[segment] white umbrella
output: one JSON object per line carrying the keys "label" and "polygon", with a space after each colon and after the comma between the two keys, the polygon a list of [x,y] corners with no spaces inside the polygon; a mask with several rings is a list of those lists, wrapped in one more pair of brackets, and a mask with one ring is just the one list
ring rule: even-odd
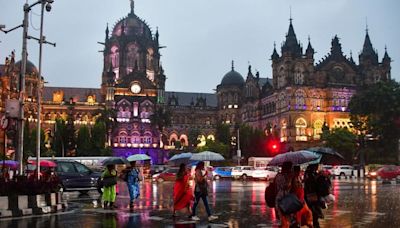
{"label": "white umbrella", "polygon": [[208,151],[204,151],[199,153],[194,153],[190,159],[190,160],[195,161],[222,161],[226,159],[220,154],[215,152]]}
{"label": "white umbrella", "polygon": [[136,155],[132,155],[127,158],[127,159],[129,162],[134,161],[140,161],[147,160],[151,160],[151,157],[147,156],[149,155],[143,154],[134,154]]}

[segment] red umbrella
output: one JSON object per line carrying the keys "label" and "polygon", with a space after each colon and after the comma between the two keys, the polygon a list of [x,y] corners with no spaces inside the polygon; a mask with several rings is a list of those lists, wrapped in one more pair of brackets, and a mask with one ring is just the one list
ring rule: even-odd
{"label": "red umbrella", "polygon": [[[40,163],[39,163],[41,167],[56,167],[57,165],[57,164],[51,161],[45,160],[41,160]],[[36,165],[36,161],[35,160],[32,160],[28,161],[29,164]]]}

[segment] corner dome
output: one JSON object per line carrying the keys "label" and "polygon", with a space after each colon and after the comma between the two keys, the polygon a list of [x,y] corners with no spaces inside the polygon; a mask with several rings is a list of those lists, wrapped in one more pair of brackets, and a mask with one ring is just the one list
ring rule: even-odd
{"label": "corner dome", "polygon": [[237,72],[232,68],[232,70],[225,74],[221,82],[221,86],[230,85],[241,85],[245,84],[244,78],[243,78],[241,74]]}
{"label": "corner dome", "polygon": [[[38,75],[38,70],[37,68],[31,61],[27,60],[26,67],[26,74],[32,75],[35,74],[33,75]],[[19,72],[20,69],[21,61],[19,61],[15,63],[15,65]]]}

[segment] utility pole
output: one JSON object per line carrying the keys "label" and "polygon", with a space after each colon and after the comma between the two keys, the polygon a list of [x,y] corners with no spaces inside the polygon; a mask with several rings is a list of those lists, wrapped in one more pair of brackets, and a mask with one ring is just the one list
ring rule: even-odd
{"label": "utility pole", "polygon": [[238,145],[237,149],[237,153],[238,165],[240,166],[241,157],[240,142],[240,126],[237,131],[237,147]]}
{"label": "utility pole", "polygon": [[25,78],[27,58],[27,49],[28,27],[28,14],[30,10],[29,4],[25,3],[23,7],[24,14],[23,25],[22,23],[23,29],[23,34],[22,51],[21,68],[19,78],[19,103],[20,107],[19,108],[18,131],[18,143],[16,157],[19,163],[18,171],[21,176],[23,172],[23,151],[24,137],[23,139],[24,133],[24,126],[25,122],[24,117],[24,104],[25,82]]}

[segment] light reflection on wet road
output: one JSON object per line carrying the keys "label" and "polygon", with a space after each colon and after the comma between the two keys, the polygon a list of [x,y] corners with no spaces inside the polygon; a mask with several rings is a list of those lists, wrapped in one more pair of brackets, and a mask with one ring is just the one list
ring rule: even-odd
{"label": "light reflection on wet road", "polygon": [[[276,217],[273,209],[267,207],[264,200],[264,191],[267,183],[260,181],[251,181],[247,182],[223,180],[211,182],[210,187],[209,201],[212,209],[219,218],[212,223],[208,223],[203,205],[200,202],[198,214],[202,221],[195,223],[189,220],[183,211],[176,219],[171,218],[172,199],[171,201],[173,183],[167,182],[161,184],[148,182],[143,183],[141,187],[141,199],[136,202],[134,211],[130,212],[128,208],[129,197],[125,185],[121,183],[117,200],[117,210],[102,210],[98,194],[91,192],[87,195],[78,195],[78,193],[65,193],[64,198],[68,200],[69,210],[58,215],[35,216],[26,218],[0,219],[0,227],[120,227],[277,227]],[[325,219],[321,221],[322,227],[400,227],[400,184],[393,183],[384,185],[380,182],[374,181],[342,180],[333,180],[333,192],[337,200],[325,211]]]}

